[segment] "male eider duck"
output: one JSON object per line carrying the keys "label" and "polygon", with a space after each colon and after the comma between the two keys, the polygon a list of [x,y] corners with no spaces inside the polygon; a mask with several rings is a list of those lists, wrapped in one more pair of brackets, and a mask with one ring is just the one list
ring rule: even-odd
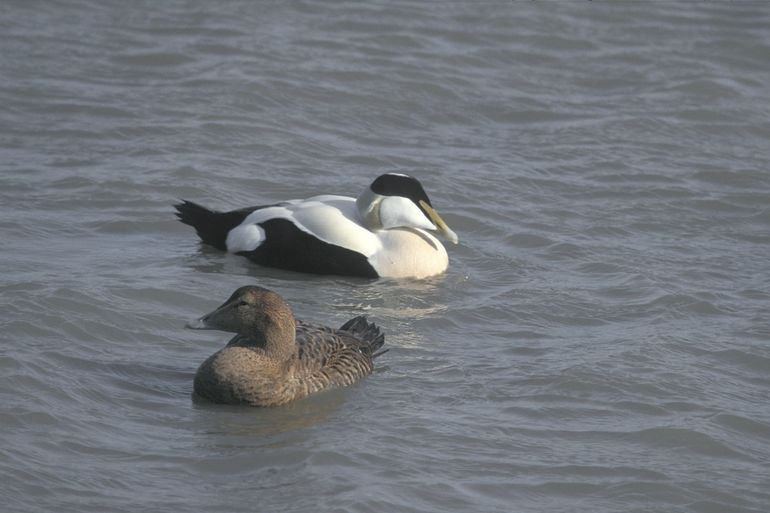
{"label": "male eider duck", "polygon": [[433,208],[427,195],[418,179],[401,174],[389,173],[380,176],[357,198],[333,195],[321,195],[302,200],[292,200],[266,206],[251,207],[225,212],[216,212],[189,201],[175,205],[178,217],[183,223],[193,226],[203,242],[222,250],[245,256],[259,264],[301,272],[369,277],[423,278],[443,273],[448,265],[447,251],[431,231],[456,244],[459,239]]}
{"label": "male eider duck", "polygon": [[192,329],[212,329],[236,333],[226,346],[207,359],[197,370],[194,380],[194,392],[198,396],[216,403],[241,404],[256,406],[275,406],[299,399],[328,388],[350,385],[373,372],[373,359],[383,353],[377,351],[384,344],[384,335],[363,316],[353,318],[337,330],[296,321],[291,309],[281,296],[274,292],[258,286],[247,286],[237,289],[225,303],[212,312],[188,324]]}

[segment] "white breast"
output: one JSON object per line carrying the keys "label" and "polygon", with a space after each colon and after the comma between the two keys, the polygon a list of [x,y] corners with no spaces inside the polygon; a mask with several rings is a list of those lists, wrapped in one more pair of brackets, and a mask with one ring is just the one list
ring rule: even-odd
{"label": "white breast", "polygon": [[436,275],[445,271],[448,266],[448,255],[443,245],[431,234],[419,229],[400,228],[375,232],[381,243],[381,250],[371,256],[368,260],[381,277],[401,278],[408,277],[420,279]]}

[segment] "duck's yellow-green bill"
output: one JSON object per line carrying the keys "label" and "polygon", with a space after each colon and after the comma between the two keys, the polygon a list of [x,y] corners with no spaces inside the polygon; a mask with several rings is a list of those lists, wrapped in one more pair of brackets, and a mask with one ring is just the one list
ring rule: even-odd
{"label": "duck's yellow-green bill", "polygon": [[454,231],[450,229],[440,216],[435,209],[434,209],[423,200],[419,200],[419,203],[428,214],[430,219],[434,224],[438,230],[446,239],[455,244],[458,244],[458,238]]}

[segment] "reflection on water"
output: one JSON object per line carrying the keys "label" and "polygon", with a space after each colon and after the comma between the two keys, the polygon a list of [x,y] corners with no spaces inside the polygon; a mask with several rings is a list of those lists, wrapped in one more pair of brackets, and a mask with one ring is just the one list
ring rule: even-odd
{"label": "reflection on water", "polygon": [[361,314],[372,316],[373,320],[378,315],[398,319],[423,319],[439,315],[446,311],[447,305],[442,300],[443,288],[447,286],[447,281],[462,282],[462,278],[440,276],[422,280],[374,280],[350,277],[312,275],[259,266],[240,256],[201,246],[201,252],[183,262],[198,273],[213,276],[226,295],[236,288],[246,284],[255,284],[272,289],[284,296],[294,308],[296,317],[304,319],[303,307],[316,308],[320,303],[328,309],[317,313],[321,322],[324,315],[334,314],[350,317]]}
{"label": "reflection on water", "polygon": [[[262,440],[268,440],[275,435],[322,425],[347,399],[349,391],[344,388],[328,390],[305,399],[293,402],[278,408],[263,408],[213,404],[198,397],[193,394],[192,399],[194,404],[196,429],[202,434],[220,436],[227,444],[231,436],[244,437],[258,437]],[[206,444],[213,443],[213,439],[207,435]]]}

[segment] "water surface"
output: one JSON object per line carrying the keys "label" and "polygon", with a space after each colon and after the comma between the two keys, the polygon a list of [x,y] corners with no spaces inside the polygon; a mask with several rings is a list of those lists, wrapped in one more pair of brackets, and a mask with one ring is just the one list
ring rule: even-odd
{"label": "water surface", "polygon": [[[0,8],[0,299],[3,311],[0,339],[0,494],[7,512],[205,511],[502,512],[580,511],[765,512],[770,502],[770,180],[770,60],[770,10],[764,2],[698,3],[387,2],[133,3],[85,2],[5,2]],[[309,276],[264,268],[199,245],[191,229],[175,221],[171,205],[181,197],[224,209],[325,193],[355,195],[386,170],[412,174],[422,180],[436,207],[460,237],[446,275],[420,282]],[[303,319],[338,324],[363,312],[384,328],[389,349],[373,375],[359,384],[274,410],[216,406],[192,400],[192,377],[199,363],[224,344],[227,334],[183,330],[184,322],[214,308],[238,286],[254,282],[281,292]]]}

